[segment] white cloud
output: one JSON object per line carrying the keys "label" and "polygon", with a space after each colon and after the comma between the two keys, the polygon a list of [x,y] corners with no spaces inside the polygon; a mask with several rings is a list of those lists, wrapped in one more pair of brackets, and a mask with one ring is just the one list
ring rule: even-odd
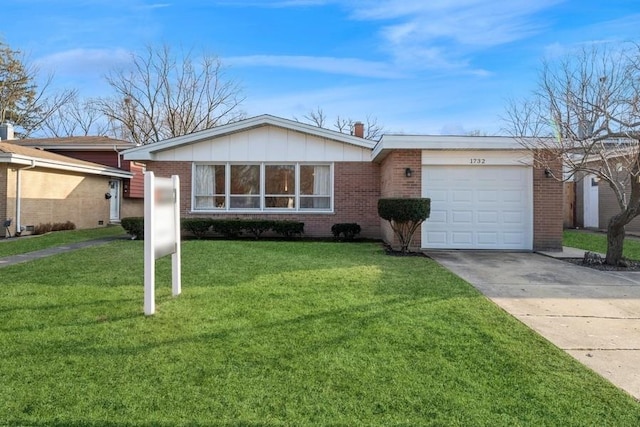
{"label": "white cloud", "polygon": [[387,64],[382,62],[368,61],[355,58],[346,58],[299,56],[259,55],[253,55],[249,56],[231,57],[224,58],[224,62],[233,66],[263,66],[301,69],[334,74],[338,74],[362,77],[377,78],[402,78],[403,74]]}
{"label": "white cloud", "polygon": [[435,0],[431,1],[417,0],[361,0],[351,11],[353,18],[366,21],[379,21],[383,23],[379,33],[383,40],[383,49],[401,65],[423,68],[445,67],[452,68],[463,68],[469,66],[466,57],[480,50],[520,40],[542,31],[546,25],[535,18],[537,14],[556,5],[564,0],[540,0],[533,2],[494,0]]}
{"label": "white cloud", "polygon": [[131,61],[131,52],[124,49],[117,48],[115,49],[73,49],[54,53],[37,59],[35,62],[38,67],[44,70],[54,71],[57,75],[74,75],[95,74],[100,75],[104,74],[111,68],[125,65]]}

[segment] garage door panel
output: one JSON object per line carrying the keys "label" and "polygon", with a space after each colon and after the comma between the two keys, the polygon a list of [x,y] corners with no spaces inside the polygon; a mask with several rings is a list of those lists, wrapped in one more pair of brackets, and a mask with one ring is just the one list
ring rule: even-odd
{"label": "garage door panel", "polygon": [[422,244],[423,248],[444,249],[532,249],[533,234],[532,215],[532,173],[530,167],[522,166],[436,166],[423,166],[423,197],[430,197],[432,210],[430,217],[422,226]]}
{"label": "garage door panel", "polygon": [[477,219],[478,223],[492,224],[497,222],[498,220],[499,222],[499,213],[496,211],[481,211],[477,212]]}
{"label": "garage door panel", "polygon": [[471,211],[454,211],[456,210],[452,211],[452,224],[462,224],[466,225],[474,223],[473,222],[473,212]]}
{"label": "garage door panel", "polygon": [[441,244],[443,245],[447,243],[447,233],[445,232],[427,232],[426,235],[426,241],[430,243],[432,245],[437,245]]}
{"label": "garage door panel", "polygon": [[491,245],[491,246],[495,245],[499,243],[498,233],[496,232],[478,232],[477,235],[477,241],[479,245]]}
{"label": "garage door panel", "polygon": [[460,245],[471,245],[473,242],[473,233],[469,231],[465,232],[455,232],[451,233],[451,236],[453,243]]}
{"label": "garage door panel", "polygon": [[494,190],[479,190],[477,193],[477,200],[480,202],[497,202],[499,199],[499,192]]}

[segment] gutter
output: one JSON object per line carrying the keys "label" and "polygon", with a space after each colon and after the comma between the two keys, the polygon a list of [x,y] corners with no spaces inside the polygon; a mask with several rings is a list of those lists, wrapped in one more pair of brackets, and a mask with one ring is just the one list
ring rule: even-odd
{"label": "gutter", "polygon": [[36,167],[36,161],[31,159],[31,165],[21,168],[16,169],[16,214],[15,227],[16,233],[22,232],[21,225],[21,171],[32,169]]}

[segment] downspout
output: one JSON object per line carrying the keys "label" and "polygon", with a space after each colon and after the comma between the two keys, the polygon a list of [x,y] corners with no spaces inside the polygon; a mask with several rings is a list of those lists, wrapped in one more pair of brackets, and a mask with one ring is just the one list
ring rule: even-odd
{"label": "downspout", "polygon": [[118,169],[120,169],[122,168],[121,161],[121,156],[119,151],[118,150],[116,145],[113,145],[113,150],[116,152],[117,156],[117,165]]}
{"label": "downspout", "polygon": [[36,161],[32,159],[31,161],[31,165],[16,170],[16,214],[15,227],[16,233],[21,233],[21,175],[21,171],[26,170],[32,169],[36,167]]}

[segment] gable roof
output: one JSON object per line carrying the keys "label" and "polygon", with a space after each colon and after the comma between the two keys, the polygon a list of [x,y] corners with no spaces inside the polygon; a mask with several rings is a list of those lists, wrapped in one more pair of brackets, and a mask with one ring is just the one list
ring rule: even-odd
{"label": "gable roof", "polygon": [[127,141],[117,139],[113,139],[105,136],[73,136],[69,137],[43,138],[34,138],[11,140],[12,143],[27,147],[42,147],[47,149],[70,150],[104,150],[113,151],[114,149],[121,150],[132,148],[136,146],[134,143]]}
{"label": "gable roof", "polygon": [[152,160],[155,153],[185,145],[194,144],[199,142],[249,130],[265,126],[273,126],[343,143],[353,145],[360,148],[373,149],[376,142],[346,134],[340,132],[270,115],[261,115],[255,117],[197,132],[125,150],[122,157],[127,160]]}
{"label": "gable roof", "polygon": [[7,142],[0,142],[0,163],[5,163],[70,171],[81,173],[126,178],[131,178],[134,174],[122,170],[61,155],[42,150]]}

